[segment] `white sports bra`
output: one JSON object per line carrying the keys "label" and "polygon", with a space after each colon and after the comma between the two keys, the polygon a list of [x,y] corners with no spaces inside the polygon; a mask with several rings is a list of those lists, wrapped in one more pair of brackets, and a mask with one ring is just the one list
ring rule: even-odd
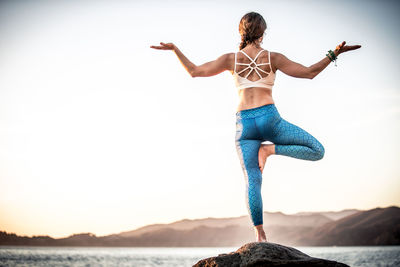
{"label": "white sports bra", "polygon": [[[270,64],[270,72],[268,73],[262,69],[257,66],[266,65],[271,63],[270,56],[270,51],[268,51],[268,55],[269,63],[257,63],[255,62],[257,58],[261,53],[266,50],[262,49],[258,53],[254,59],[247,55],[243,50],[238,51],[242,53],[250,59],[250,63],[240,63],[236,62],[237,60],[237,51],[235,54],[235,62],[233,76],[235,83],[236,87],[240,90],[245,88],[254,87],[264,87],[270,89],[274,86],[275,74],[272,70],[272,68]],[[246,79],[253,70],[257,73],[260,79],[253,81]],[[237,73],[236,70],[236,65],[247,65],[248,67],[242,70]],[[245,77],[238,75],[248,69],[250,70]],[[257,71],[261,71],[269,75],[264,77]],[[255,67],[252,67],[251,64],[255,64]]]}

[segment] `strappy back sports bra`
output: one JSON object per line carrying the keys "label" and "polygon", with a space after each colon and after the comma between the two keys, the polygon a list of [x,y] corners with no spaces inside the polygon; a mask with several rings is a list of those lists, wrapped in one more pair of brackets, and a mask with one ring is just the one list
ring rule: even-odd
{"label": "strappy back sports bra", "polygon": [[[242,53],[250,59],[250,63],[241,63],[237,62],[237,51],[235,54],[235,62],[233,76],[235,83],[236,87],[240,90],[245,88],[254,87],[264,87],[270,89],[274,86],[275,74],[272,70],[271,62],[270,57],[270,51],[268,51],[268,55],[269,63],[257,63],[255,62],[257,58],[261,53],[266,50],[262,49],[258,53],[254,59],[247,55],[243,50],[238,51]],[[253,70],[257,73],[260,79],[253,81],[246,79]],[[268,65],[266,64],[270,64],[270,72],[268,73],[262,69],[257,66],[264,65]],[[236,65],[244,65],[248,66],[248,67],[236,73]],[[238,75],[248,69],[250,70],[245,77]],[[264,77],[257,71],[261,71],[269,75]],[[256,67],[251,66],[252,63]]]}

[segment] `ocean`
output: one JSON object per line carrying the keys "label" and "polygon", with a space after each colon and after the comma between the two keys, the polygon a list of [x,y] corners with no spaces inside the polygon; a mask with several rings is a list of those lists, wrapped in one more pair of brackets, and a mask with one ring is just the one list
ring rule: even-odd
{"label": "ocean", "polygon": [[[236,250],[240,247],[196,247],[192,248],[186,247],[172,247],[168,248],[164,247],[153,247],[149,248],[137,247],[43,247],[17,246],[0,246],[0,266],[100,266],[136,266],[141,267],[192,266],[200,260],[207,257],[216,256],[222,253],[228,253]],[[400,266],[400,246],[360,246],[334,247],[294,247],[311,256],[321,258],[343,262],[353,267],[384,266]]]}

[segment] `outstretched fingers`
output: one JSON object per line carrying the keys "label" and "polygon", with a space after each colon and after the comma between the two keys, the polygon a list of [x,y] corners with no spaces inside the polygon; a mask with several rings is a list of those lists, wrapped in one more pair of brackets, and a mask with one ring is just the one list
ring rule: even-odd
{"label": "outstretched fingers", "polygon": [[343,41],[341,44],[336,47],[336,50],[338,50],[340,54],[341,53],[357,49],[361,48],[361,45],[345,45],[346,43],[346,41]]}
{"label": "outstretched fingers", "polygon": [[357,49],[361,47],[361,45],[354,45],[350,46],[346,46],[348,47],[348,50],[353,50]]}
{"label": "outstretched fingers", "polygon": [[165,50],[166,48],[162,46],[152,46],[154,45],[150,46],[150,48],[158,49]]}
{"label": "outstretched fingers", "polygon": [[344,41],[336,47],[336,50],[340,50],[339,51],[345,46],[346,42],[347,41]]}
{"label": "outstretched fingers", "polygon": [[171,43],[166,43],[160,42],[161,45],[159,46],[151,45],[150,48],[158,49],[163,50],[172,50],[174,49],[174,45]]}

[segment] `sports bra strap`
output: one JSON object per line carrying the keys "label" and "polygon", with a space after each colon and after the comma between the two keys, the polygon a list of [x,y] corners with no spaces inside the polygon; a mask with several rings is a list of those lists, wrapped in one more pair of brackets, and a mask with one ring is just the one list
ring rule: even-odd
{"label": "sports bra strap", "polygon": [[[261,49],[263,50],[259,51],[255,58],[253,59],[246,54],[245,52],[240,50],[236,52],[234,57],[235,61],[233,77],[234,77],[235,84],[239,90],[246,88],[255,87],[263,87],[271,89],[273,88],[275,77],[275,73],[272,72],[271,60],[270,51],[268,51],[268,58],[269,62],[265,63],[257,63],[255,62],[258,57],[262,52],[267,50]],[[238,62],[238,57],[237,52],[242,52],[246,57],[250,59],[250,63],[244,63]],[[248,77],[253,70],[261,78],[254,81],[249,80]],[[260,68],[260,65],[267,65],[270,64],[270,72],[267,72]],[[238,72],[236,65],[242,65],[247,67]],[[245,77],[239,75],[246,70],[249,70]],[[269,75],[262,77],[261,72]],[[256,66],[251,66],[253,64]]]}
{"label": "sports bra strap", "polygon": [[236,64],[237,58],[236,60],[237,56],[237,52],[235,52],[235,59],[234,64],[235,62],[234,67],[234,73],[236,73]]}
{"label": "sports bra strap", "polygon": [[[248,69],[250,69],[250,70],[245,77],[246,79],[252,71],[253,70],[257,73],[261,80],[261,78],[263,78],[261,74],[257,71],[259,70],[265,73],[265,74],[269,74],[269,73],[258,67],[261,65],[265,65],[270,64],[270,62],[266,63],[256,63],[256,60],[261,53],[262,52],[266,50],[262,49],[261,49],[255,57],[254,60],[243,51],[242,50],[238,51],[241,52],[247,57],[250,59],[250,63],[241,63],[237,62],[237,51],[235,54],[235,58],[234,71],[236,74],[236,65],[246,65],[247,67],[239,72],[238,75]],[[251,67],[251,64],[255,64],[255,67]],[[269,62],[270,60],[270,53],[268,50],[269,56]],[[270,66],[270,67],[272,71],[271,64]]]}
{"label": "sports bra strap", "polygon": [[272,73],[272,67],[270,57],[270,51],[268,51],[268,58],[270,66],[270,67]]}
{"label": "sports bra strap", "polygon": [[252,62],[256,64],[255,62],[257,58],[260,54],[262,51],[266,51],[263,49],[261,50],[260,50],[254,59],[253,59],[244,52],[245,51],[240,50],[240,52],[241,52],[247,57],[251,60],[251,61],[250,65]]}

